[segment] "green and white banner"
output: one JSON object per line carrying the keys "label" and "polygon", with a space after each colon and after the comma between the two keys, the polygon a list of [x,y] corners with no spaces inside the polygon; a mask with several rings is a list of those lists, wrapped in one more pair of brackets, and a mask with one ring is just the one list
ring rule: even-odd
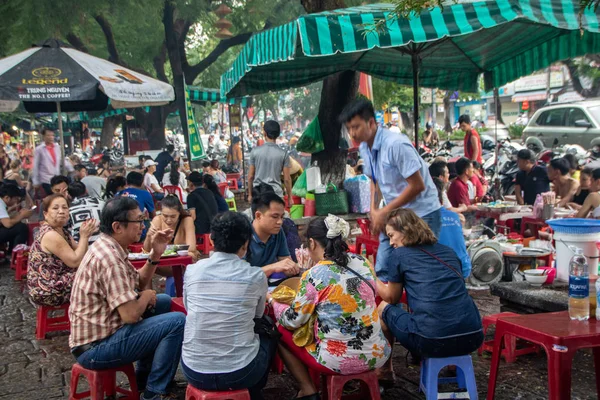
{"label": "green and white banner", "polygon": [[188,128],[190,151],[190,160],[195,161],[206,157],[202,142],[195,118],[192,104],[189,89],[184,81],[185,96],[186,106],[186,116],[187,120]]}

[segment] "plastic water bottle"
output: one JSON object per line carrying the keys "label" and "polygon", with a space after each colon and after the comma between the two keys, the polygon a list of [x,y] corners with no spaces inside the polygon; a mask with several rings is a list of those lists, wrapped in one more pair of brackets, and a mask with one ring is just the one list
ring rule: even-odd
{"label": "plastic water bottle", "polygon": [[569,265],[569,315],[572,320],[589,320],[589,284],[588,265],[587,260],[583,254],[583,250],[579,248],[575,248],[575,254],[572,258]]}
{"label": "plastic water bottle", "polygon": [[596,295],[596,313],[595,315],[597,320],[600,320],[600,302],[597,300],[600,300],[600,279],[599,279],[595,281]]}

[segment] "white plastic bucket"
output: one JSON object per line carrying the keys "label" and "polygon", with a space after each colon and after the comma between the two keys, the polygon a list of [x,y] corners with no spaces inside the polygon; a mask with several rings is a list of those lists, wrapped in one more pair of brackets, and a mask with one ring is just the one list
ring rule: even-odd
{"label": "white plastic bucket", "polygon": [[599,252],[595,242],[600,241],[600,233],[582,234],[568,234],[555,232],[554,235],[556,250],[556,257],[557,279],[564,282],[568,282],[569,278],[569,263],[574,254],[572,250],[568,246],[581,248],[588,261],[590,275],[598,275],[598,256]]}

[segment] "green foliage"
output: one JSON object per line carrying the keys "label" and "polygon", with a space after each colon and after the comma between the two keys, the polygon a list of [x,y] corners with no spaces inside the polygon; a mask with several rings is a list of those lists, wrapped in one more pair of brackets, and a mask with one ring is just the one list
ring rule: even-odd
{"label": "green foliage", "polygon": [[410,111],[413,107],[413,91],[412,87],[391,82],[372,77],[372,83],[374,102],[373,100],[374,106],[377,110],[380,110],[392,107],[397,107],[402,111]]}
{"label": "green foliage", "polygon": [[305,120],[312,120],[317,116],[319,109],[321,94],[322,82],[318,82],[305,87],[292,89],[290,99],[286,104],[292,111],[291,116],[294,117],[300,117]]}
{"label": "green foliage", "polygon": [[520,139],[522,138],[525,127],[524,125],[518,125],[512,124],[508,126],[509,134],[511,139]]}

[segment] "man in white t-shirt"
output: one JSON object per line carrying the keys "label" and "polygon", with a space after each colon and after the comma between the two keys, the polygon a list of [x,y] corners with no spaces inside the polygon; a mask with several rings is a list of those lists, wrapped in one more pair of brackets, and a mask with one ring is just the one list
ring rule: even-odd
{"label": "man in white t-shirt", "polygon": [[21,190],[15,185],[3,185],[0,189],[0,242],[3,243],[9,242],[10,244],[8,251],[9,254],[15,246],[19,244],[26,244],[28,237],[28,226],[21,220],[28,218],[33,214],[33,210],[27,210],[23,209],[12,217],[10,217],[8,210],[18,204],[24,196]]}
{"label": "man in white t-shirt", "polygon": [[85,185],[87,192],[89,196],[101,199],[103,197],[107,182],[106,183],[106,179],[99,176],[97,176],[97,170],[93,169],[86,170],[86,175],[80,181]]}
{"label": "man in white t-shirt", "polygon": [[144,176],[144,184],[145,188],[149,191],[156,200],[161,200],[164,196],[164,190],[163,190],[154,174],[156,172],[157,164],[154,160],[146,160],[143,167],[147,170]]}

